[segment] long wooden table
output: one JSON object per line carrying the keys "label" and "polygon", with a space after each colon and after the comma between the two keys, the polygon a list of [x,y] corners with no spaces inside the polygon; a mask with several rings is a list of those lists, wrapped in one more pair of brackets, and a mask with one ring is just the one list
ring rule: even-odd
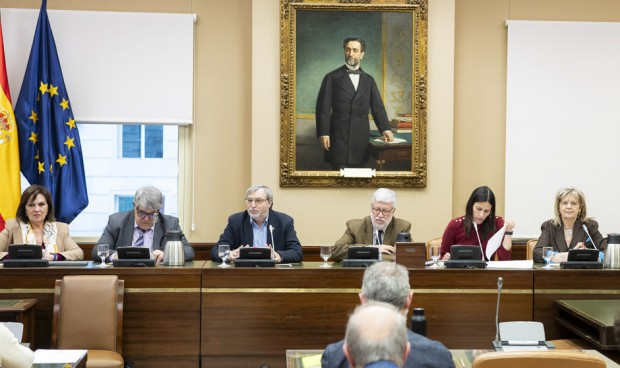
{"label": "long wooden table", "polygon": [[[217,263],[197,261],[180,268],[89,268],[54,267],[38,269],[0,269],[0,299],[39,299],[36,308],[36,348],[45,348],[50,346],[54,281],[66,275],[87,274],[116,274],[125,281],[123,356],[136,367],[243,367],[264,365],[273,368],[286,366],[286,349],[323,349],[327,344],[343,338],[347,318],[357,304],[364,269],[335,266],[329,269],[319,268],[320,262],[306,262],[300,266],[266,269],[218,268]],[[450,349],[489,349],[495,336],[495,311],[497,296],[497,277],[503,278],[499,321],[534,320],[544,322],[548,339],[575,338],[573,334],[559,325],[555,319],[555,299],[620,299],[620,270],[536,270],[409,269],[410,279],[413,294],[413,307],[425,307],[429,337],[441,341]],[[97,323],[94,319],[83,323]]]}
{"label": "long wooden table", "polygon": [[[123,336],[122,354],[126,362],[133,363],[135,367],[198,367],[200,352],[200,307],[201,269],[205,262],[187,262],[185,267],[126,268],[72,267],[26,268],[0,268],[0,299],[38,299],[35,309],[36,315],[36,348],[51,348],[52,317],[55,280],[67,275],[94,274],[115,274],[125,281]],[[96,315],[84,324],[97,323]]]}

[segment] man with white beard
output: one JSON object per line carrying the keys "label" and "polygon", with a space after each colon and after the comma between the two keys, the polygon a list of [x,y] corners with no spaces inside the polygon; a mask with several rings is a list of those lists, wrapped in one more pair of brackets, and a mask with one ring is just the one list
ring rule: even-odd
{"label": "man with white beard", "polygon": [[346,225],[347,229],[343,235],[335,244],[332,250],[332,258],[337,261],[344,259],[347,255],[350,246],[377,246],[381,254],[383,260],[393,260],[394,256],[396,239],[399,233],[410,233],[411,223],[405,220],[394,217],[396,209],[396,193],[390,189],[380,188],[373,193],[370,206],[370,215],[362,219],[356,219],[347,221]]}

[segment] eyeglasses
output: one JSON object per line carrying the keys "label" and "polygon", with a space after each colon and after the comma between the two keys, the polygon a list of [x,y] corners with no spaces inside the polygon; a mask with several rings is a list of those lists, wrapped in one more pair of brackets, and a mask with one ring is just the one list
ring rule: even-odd
{"label": "eyeglasses", "polygon": [[372,212],[374,215],[378,215],[380,213],[384,216],[388,216],[392,213],[393,209],[394,208],[387,210],[389,209],[381,209],[372,207]]}
{"label": "eyeglasses", "polygon": [[251,205],[253,203],[257,203],[255,204],[260,205],[267,201],[267,199],[259,198],[246,198],[245,201],[247,205]]}
{"label": "eyeglasses", "polygon": [[143,219],[148,216],[149,219],[154,219],[158,218],[159,214],[158,210],[157,212],[148,213],[144,211],[137,211],[137,215],[142,219]]}

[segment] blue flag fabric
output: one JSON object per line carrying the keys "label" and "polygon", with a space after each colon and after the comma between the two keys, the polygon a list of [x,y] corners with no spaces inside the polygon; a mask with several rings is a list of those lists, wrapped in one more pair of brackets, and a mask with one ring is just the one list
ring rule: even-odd
{"label": "blue flag fabric", "polygon": [[47,187],[52,195],[56,219],[69,224],[88,204],[88,199],[80,138],[73,115],[69,97],[64,82],[54,39],[46,10],[46,0],[43,0],[37,24],[31,52],[19,96],[14,108],[18,129],[21,171],[30,184],[39,184]]}

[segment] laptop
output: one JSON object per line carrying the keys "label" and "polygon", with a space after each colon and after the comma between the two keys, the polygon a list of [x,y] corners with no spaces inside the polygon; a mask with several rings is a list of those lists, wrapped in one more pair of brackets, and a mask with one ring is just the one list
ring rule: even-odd
{"label": "laptop", "polygon": [[247,248],[240,248],[239,258],[236,259],[234,263],[235,267],[255,267],[259,268],[268,267],[275,267],[275,261],[271,257],[271,248],[245,247]]}
{"label": "laptop", "polygon": [[155,260],[150,258],[150,249],[143,247],[130,247],[119,247],[117,250],[117,258],[112,261],[114,267],[155,267]]}
{"label": "laptop", "polygon": [[603,262],[599,262],[599,251],[596,249],[571,249],[568,253],[567,261],[560,262],[560,267],[563,269],[603,269]]}
{"label": "laptop", "polygon": [[482,258],[482,254],[481,247],[477,245],[452,245],[450,248],[450,259],[443,262],[446,268],[486,268],[486,262]]}
{"label": "laptop", "polygon": [[18,267],[49,267],[49,261],[45,259],[42,259],[42,248],[40,245],[20,244],[12,244],[8,246],[8,259],[3,260],[3,264],[5,268]]}

